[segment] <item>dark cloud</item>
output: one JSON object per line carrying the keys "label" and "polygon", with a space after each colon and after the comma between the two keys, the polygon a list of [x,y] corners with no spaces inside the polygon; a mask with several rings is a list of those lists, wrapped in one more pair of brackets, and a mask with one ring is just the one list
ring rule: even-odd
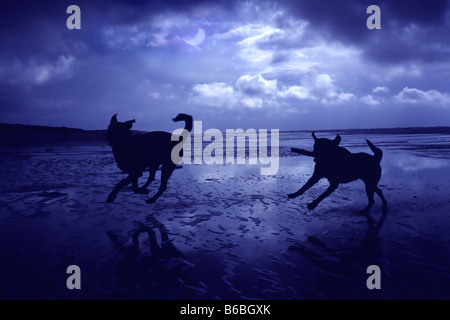
{"label": "dark cloud", "polygon": [[[409,61],[416,62],[423,62],[427,63],[448,61],[450,50],[450,43],[441,40],[445,38],[446,30],[438,30],[430,29],[428,30],[417,30],[412,39],[405,39],[406,36],[391,34],[387,32],[383,35],[383,39],[372,39],[364,44],[365,55],[369,60],[373,60],[381,64],[396,64]],[[436,32],[441,33],[441,38],[436,38]]]}
{"label": "dark cloud", "polygon": [[[449,13],[449,0],[438,0],[431,2],[419,0],[379,1],[367,0],[354,0],[340,1],[320,0],[312,1],[286,0],[285,2],[296,16],[309,22],[313,30],[330,41],[339,41],[358,46],[364,50],[368,59],[379,61],[385,63],[396,63],[409,60],[434,61],[441,59],[448,59],[448,53],[449,47],[446,39],[450,29],[446,19]],[[366,12],[367,7],[373,4],[378,5],[381,9],[382,30],[367,30],[366,21],[369,16]],[[415,34],[408,35],[407,40],[405,33],[411,28],[416,28]]]}
{"label": "dark cloud", "polygon": [[[267,7],[275,10],[277,6],[287,10],[293,16],[306,21],[310,24],[308,33],[301,38],[282,38],[277,40],[276,36],[264,45],[279,48],[308,45],[314,38],[310,34],[319,35],[329,41],[339,41],[361,47],[367,54],[367,58],[387,63],[397,63],[403,60],[417,59],[426,61],[444,58],[449,53],[435,49],[441,46],[448,46],[445,40],[450,28],[445,19],[449,9],[449,0],[438,0],[431,2],[420,0],[398,0],[394,1],[350,0],[344,1],[322,0],[286,0],[274,1],[255,1],[255,6],[262,7],[265,2]],[[67,16],[65,10],[73,1],[46,1],[42,2],[17,0],[4,5],[0,13],[0,29],[9,31],[0,35],[2,46],[1,57],[40,55],[47,56],[52,60],[56,55],[74,52],[75,42],[84,43],[92,52],[109,53],[100,33],[108,26],[131,25],[150,20],[154,15],[164,12],[177,12],[186,13],[195,8],[211,6],[219,7],[229,12],[235,10],[239,1],[220,1],[206,0],[184,1],[180,0],[158,1],[142,1],[108,0],[94,1],[81,0],[76,3],[82,8],[82,31],[73,33],[64,26]],[[380,5],[382,13],[382,30],[370,31],[366,28],[366,8],[372,4]],[[416,36],[404,40],[404,33],[398,31],[415,25],[418,29]],[[278,16],[277,23],[282,26],[288,23],[284,16]],[[257,11],[252,13],[257,17]]]}
{"label": "dark cloud", "polygon": [[384,0],[380,1],[366,0],[348,0],[344,1],[322,0],[311,1],[303,0],[286,0],[285,2],[292,10],[295,15],[310,22],[315,27],[320,28],[330,36],[342,40],[357,42],[361,41],[370,36],[366,28],[366,21],[369,15],[365,12],[369,5],[378,5],[381,9],[383,26],[394,26],[398,28],[410,24],[419,24],[423,26],[442,26],[445,22],[445,16],[449,6],[449,0],[438,0],[431,2],[420,0],[402,0],[390,1]]}
{"label": "dark cloud", "polygon": [[380,5],[383,9],[383,14],[386,14],[386,18],[389,24],[389,19],[393,19],[393,22],[397,24],[409,24],[413,23],[428,26],[439,26],[445,24],[445,16],[449,6],[449,2],[445,0],[422,1],[420,0],[404,0],[388,1],[380,1]]}
{"label": "dark cloud", "polygon": [[365,22],[367,18],[365,13],[367,6],[371,4],[367,1],[354,0],[342,1],[337,1],[321,0],[311,1],[303,0],[299,1],[293,0],[287,0],[285,1],[294,15],[311,23],[313,29],[317,28],[326,36],[331,40],[359,41],[365,37]]}

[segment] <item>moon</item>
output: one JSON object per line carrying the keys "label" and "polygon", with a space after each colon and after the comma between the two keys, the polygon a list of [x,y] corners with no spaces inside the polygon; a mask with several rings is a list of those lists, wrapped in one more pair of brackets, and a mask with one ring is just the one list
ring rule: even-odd
{"label": "moon", "polygon": [[185,40],[186,43],[192,46],[197,47],[201,45],[204,41],[206,36],[205,32],[202,28],[198,28],[197,33],[194,37],[188,40]]}

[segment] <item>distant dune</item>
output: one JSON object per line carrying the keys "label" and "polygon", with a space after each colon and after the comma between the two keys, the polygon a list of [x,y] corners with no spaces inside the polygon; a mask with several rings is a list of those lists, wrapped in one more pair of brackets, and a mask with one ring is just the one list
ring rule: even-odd
{"label": "distant dune", "polygon": [[[8,124],[0,123],[0,147],[30,145],[38,145],[52,143],[92,141],[106,141],[106,130],[86,130],[74,128],[15,124]],[[450,127],[407,127],[405,128],[385,128],[363,129],[343,129],[321,130],[315,130],[318,132],[330,132],[344,134],[450,134]],[[310,132],[311,130],[294,130],[292,131],[281,131],[284,132]]]}
{"label": "distant dune", "polygon": [[442,126],[437,127],[413,127],[391,128],[385,128],[363,129],[347,129],[325,130],[317,130],[318,132],[322,131],[323,132],[339,132],[347,134],[450,134],[450,127]]}
{"label": "distant dune", "polygon": [[[357,129],[337,129],[319,130],[315,130],[317,132],[328,132],[344,134],[450,134],[450,127],[444,126],[440,126],[436,127],[412,127],[390,128],[379,128]],[[293,131],[281,131],[284,132],[310,132],[314,130],[291,130]]]}
{"label": "distant dune", "polygon": [[0,124],[0,147],[11,146],[34,145],[53,143],[58,143],[72,141],[106,141],[106,130],[85,130],[73,128],[61,127],[54,127],[30,125],[12,124]]}

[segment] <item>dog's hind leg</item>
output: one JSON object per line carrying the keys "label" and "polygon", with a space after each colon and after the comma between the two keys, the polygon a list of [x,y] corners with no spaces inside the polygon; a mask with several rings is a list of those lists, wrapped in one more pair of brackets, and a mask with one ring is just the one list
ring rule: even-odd
{"label": "dog's hind leg", "polygon": [[140,188],[147,191],[146,193],[148,193],[149,192],[145,189],[155,180],[155,176],[158,166],[150,166],[149,171],[149,175],[148,179],[144,185]]}
{"label": "dog's hind leg", "polygon": [[307,205],[308,210],[312,210],[316,208],[318,204],[333,192],[336,190],[339,185],[338,183],[334,182],[330,182],[330,184],[326,191],[322,194],[316,199]]}
{"label": "dog's hind leg", "polygon": [[163,193],[167,188],[167,182],[176,166],[173,162],[169,161],[171,162],[164,163],[161,168],[161,183],[158,192],[151,198],[147,200],[145,201],[150,204],[155,202]]}
{"label": "dog's hind leg", "polygon": [[295,198],[301,195],[319,181],[321,177],[319,175],[313,174],[313,175],[305,184],[305,185],[300,188],[297,192],[289,194],[288,195],[289,198]]}
{"label": "dog's hind leg", "polygon": [[366,183],[366,192],[368,199],[368,204],[365,209],[359,212],[362,214],[368,214],[369,210],[370,210],[374,203],[374,192],[375,192],[377,187]]}
{"label": "dog's hind leg", "polygon": [[106,201],[107,202],[109,203],[113,201],[117,196],[118,192],[126,186],[134,181],[134,178],[130,175],[128,176],[117,184],[109,195]]}
{"label": "dog's hind leg", "polygon": [[375,190],[375,191],[382,201],[383,207],[387,207],[387,202],[381,190],[381,188],[380,190],[378,186]]}

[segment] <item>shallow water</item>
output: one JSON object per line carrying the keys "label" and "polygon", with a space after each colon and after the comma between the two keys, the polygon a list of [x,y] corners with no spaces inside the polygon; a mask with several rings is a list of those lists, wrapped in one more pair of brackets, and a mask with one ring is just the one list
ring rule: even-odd
{"label": "shallow water", "polygon": [[[371,219],[357,214],[367,202],[362,181],[354,182],[341,186],[313,211],[308,211],[305,205],[326,189],[327,181],[321,181],[301,197],[289,201],[286,195],[298,189],[312,174],[314,162],[309,158],[290,153],[290,147],[312,149],[312,140],[308,133],[280,133],[280,168],[276,175],[260,176],[260,165],[186,165],[172,174],[168,189],[156,203],[149,205],[144,201],[149,196],[132,194],[131,188],[124,189],[112,204],[104,203],[113,186],[122,178],[107,144],[80,144],[2,149],[0,153],[0,248],[2,255],[0,266],[0,298],[56,298],[205,299],[282,299],[353,298],[357,299],[450,298],[450,183],[450,135],[342,135],[341,145],[355,152],[370,152],[363,138],[367,138],[384,151],[382,163],[383,173],[380,185],[389,204],[388,211],[384,215],[378,197],[371,213]],[[71,264],[79,265],[82,271],[82,290],[69,291],[66,287],[66,267]],[[366,268],[373,263],[381,267],[382,290],[368,290],[366,286]],[[159,184],[159,172],[150,189],[150,195],[155,193]],[[138,249],[132,242],[133,235],[140,240]]]}

